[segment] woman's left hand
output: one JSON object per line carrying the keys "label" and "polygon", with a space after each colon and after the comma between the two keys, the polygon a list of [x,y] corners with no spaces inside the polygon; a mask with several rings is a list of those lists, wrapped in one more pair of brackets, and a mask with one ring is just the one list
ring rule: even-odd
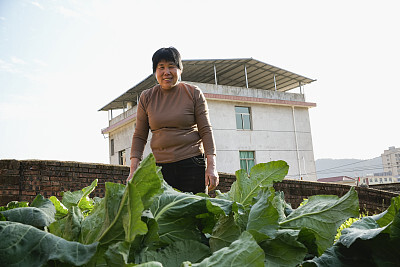
{"label": "woman's left hand", "polygon": [[218,186],[219,182],[219,176],[216,167],[216,156],[214,155],[207,155],[207,165],[205,173],[205,185],[208,186],[208,191],[212,191],[213,190]]}

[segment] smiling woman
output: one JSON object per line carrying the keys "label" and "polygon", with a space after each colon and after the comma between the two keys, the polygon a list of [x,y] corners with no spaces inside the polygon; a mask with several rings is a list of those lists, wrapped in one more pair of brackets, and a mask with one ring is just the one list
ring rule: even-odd
{"label": "smiling woman", "polygon": [[132,141],[130,174],[127,180],[131,179],[142,158],[145,145],[147,141],[149,129],[153,132],[150,145],[158,166],[162,167],[162,174],[167,183],[181,191],[197,193],[215,189],[219,182],[219,178],[216,168],[216,153],[215,144],[208,112],[207,102],[201,90],[197,87],[180,81],[183,68],[181,57],[177,49],[171,47],[158,49],[152,57],[153,65],[153,73],[159,83],[155,86],[142,92],[138,105],[136,126]]}

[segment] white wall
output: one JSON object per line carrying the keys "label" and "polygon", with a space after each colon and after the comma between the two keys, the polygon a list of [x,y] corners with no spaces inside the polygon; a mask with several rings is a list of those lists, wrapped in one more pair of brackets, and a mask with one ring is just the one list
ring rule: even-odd
{"label": "white wall", "polygon": [[[129,161],[130,151],[132,138],[134,130],[134,122],[131,122],[119,128],[109,134],[109,140],[114,139],[114,155],[109,155],[110,157],[110,164],[118,165],[119,163],[118,152],[122,150],[125,150],[126,157],[127,159],[127,163]],[[109,141],[109,145],[110,143],[112,141]],[[110,149],[109,152],[110,154]]]}
{"label": "white wall", "polygon": [[[288,177],[295,179],[300,179],[300,172],[304,180],[316,180],[315,167],[309,118],[308,113],[308,108],[304,108],[294,107],[298,151],[297,151],[292,107],[265,104],[221,101],[210,99],[208,101],[210,116],[217,148],[217,163],[218,171],[222,172],[233,173],[240,168],[239,150],[246,150],[255,151],[255,155],[256,163],[267,162],[274,160],[285,160],[289,165],[289,170]],[[251,108],[252,124],[252,130],[237,130],[235,118],[235,106],[245,106]]]}
{"label": "white wall", "polygon": [[[315,165],[313,150],[309,115],[307,107],[294,107],[294,116],[296,127],[294,127],[293,110],[291,106],[273,105],[269,103],[239,102],[212,99],[208,99],[209,111],[217,149],[217,167],[219,172],[233,173],[240,168],[239,150],[246,150],[255,151],[256,163],[267,162],[274,160],[285,160],[289,166],[289,173],[287,177],[293,179],[300,179],[300,175],[305,180],[316,180]],[[110,133],[110,139],[114,138],[115,154],[110,157],[110,164],[118,164],[118,151],[125,149],[127,166],[131,164],[129,159],[135,119]],[[236,130],[235,106],[245,106],[251,108],[252,124],[252,130]],[[282,99],[287,98],[294,101],[304,101],[304,95],[290,94],[279,92],[266,92],[272,96]],[[145,148],[144,157],[151,152],[150,145],[151,133],[149,133],[148,143]],[[252,93],[251,89],[245,89],[240,92],[247,95]],[[216,90],[215,85],[208,85],[207,91]],[[234,88],[224,88],[224,90],[237,90]],[[256,94],[264,93],[257,90]]]}

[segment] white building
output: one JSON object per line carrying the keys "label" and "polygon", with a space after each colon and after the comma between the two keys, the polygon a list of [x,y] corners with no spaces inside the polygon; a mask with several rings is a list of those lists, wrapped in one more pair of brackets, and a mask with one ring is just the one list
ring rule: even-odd
{"label": "white building", "polygon": [[[233,173],[240,168],[248,169],[255,164],[277,160],[284,160],[290,165],[288,177],[292,179],[316,180],[316,174],[309,115],[308,109],[317,105],[305,101],[304,90],[304,85],[313,82],[313,80],[253,59],[207,60],[184,60],[182,77],[183,81],[200,86],[208,102],[210,118],[213,128],[217,151],[217,168],[219,172]],[[108,134],[110,147],[110,163],[129,165],[129,157],[132,137],[135,127],[137,104],[138,99],[142,91],[155,85],[156,81],[152,73],[148,77],[99,110],[109,112],[109,126],[102,130],[102,134]],[[113,118],[113,110],[120,110],[121,114]],[[148,142],[145,149],[145,155],[151,151]],[[299,93],[287,92],[297,87]]]}
{"label": "white building", "polygon": [[389,150],[384,150],[384,152],[385,153],[381,154],[383,169],[384,167],[384,172],[391,172],[392,176],[399,177],[400,175],[400,148],[396,148],[393,146],[388,149]]}
{"label": "white building", "polygon": [[[398,181],[399,180],[395,177],[391,175],[383,175],[375,174],[377,175],[372,175],[360,178],[362,184],[373,185],[378,184],[382,184],[397,183]],[[384,174],[383,172],[382,174]]]}

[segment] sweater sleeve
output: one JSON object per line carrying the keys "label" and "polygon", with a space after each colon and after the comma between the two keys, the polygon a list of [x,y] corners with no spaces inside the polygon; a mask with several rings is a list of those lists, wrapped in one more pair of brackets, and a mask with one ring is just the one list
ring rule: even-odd
{"label": "sweater sleeve", "polygon": [[145,103],[146,95],[144,91],[140,96],[137,111],[136,126],[132,140],[131,151],[130,158],[137,158],[142,159],[143,155],[144,148],[147,142],[148,135],[149,131],[149,122]]}
{"label": "sweater sleeve", "polygon": [[199,134],[202,140],[206,156],[207,155],[216,155],[216,151],[215,144],[211,123],[209,118],[208,107],[207,102],[202,92],[199,88],[195,88],[194,92],[195,110],[195,116]]}

